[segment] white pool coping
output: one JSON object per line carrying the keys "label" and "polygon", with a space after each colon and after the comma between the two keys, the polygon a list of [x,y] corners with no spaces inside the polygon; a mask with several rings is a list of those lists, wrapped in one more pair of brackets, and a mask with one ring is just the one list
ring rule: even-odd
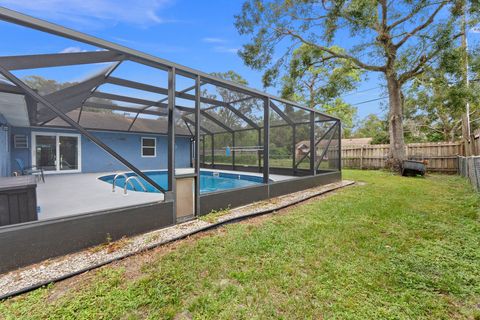
{"label": "white pool coping", "polygon": [[[128,191],[127,195],[124,195],[123,188],[116,187],[114,192],[112,192],[112,185],[97,178],[121,172],[106,172],[102,173],[82,173],[50,175],[46,176],[45,183],[39,182],[37,186],[37,205],[40,209],[37,219],[42,220],[69,216],[98,211],[109,210],[155,202],[163,201],[163,194],[159,193],[138,192]],[[241,171],[202,169],[202,170],[258,176],[262,176],[262,173],[254,173]],[[270,180],[277,181],[296,178],[291,176],[274,175],[270,175]],[[193,173],[193,168],[181,168],[176,170],[177,175]],[[159,171],[157,170],[144,170],[147,171]]]}

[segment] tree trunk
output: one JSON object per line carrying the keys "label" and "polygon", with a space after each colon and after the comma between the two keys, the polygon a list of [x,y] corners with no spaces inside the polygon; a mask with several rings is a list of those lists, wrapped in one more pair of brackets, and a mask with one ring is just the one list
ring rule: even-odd
{"label": "tree trunk", "polygon": [[388,89],[389,99],[389,129],[390,145],[388,166],[395,170],[400,170],[402,161],[406,159],[403,124],[403,102],[401,96],[401,85],[395,73],[386,73]]}
{"label": "tree trunk", "polygon": [[455,125],[451,130],[450,132],[450,136],[449,140],[450,142],[454,142],[456,140],[455,137],[456,130]]}

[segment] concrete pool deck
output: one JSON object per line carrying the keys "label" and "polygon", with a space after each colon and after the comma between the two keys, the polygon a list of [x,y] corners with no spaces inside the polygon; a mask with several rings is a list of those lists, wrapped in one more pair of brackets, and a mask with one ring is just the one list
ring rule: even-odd
{"label": "concrete pool deck", "polygon": [[[99,177],[112,174],[112,172],[107,172],[103,173],[85,173],[67,174],[47,175],[45,179],[45,183],[39,182],[37,186],[37,205],[40,209],[37,219],[42,220],[63,217],[92,212],[115,209],[154,202],[163,201],[163,194],[129,191],[125,196],[122,188],[116,187],[114,192],[112,192],[112,185],[98,179]],[[238,171],[205,169],[201,170],[224,172],[257,176],[262,176],[262,173],[255,173]],[[273,181],[277,181],[296,178],[291,176],[273,175],[269,175]],[[193,169],[189,168],[176,169],[176,175],[193,173]]]}

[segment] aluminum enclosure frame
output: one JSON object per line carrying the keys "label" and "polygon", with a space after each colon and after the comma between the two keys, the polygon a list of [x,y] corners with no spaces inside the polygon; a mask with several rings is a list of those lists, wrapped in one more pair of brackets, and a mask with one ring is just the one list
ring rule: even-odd
{"label": "aluminum enclosure frame", "polygon": [[[164,201],[156,204],[101,212],[95,214],[74,216],[55,221],[39,221],[25,225],[14,225],[0,229],[0,239],[9,239],[0,246],[0,252],[13,252],[16,237],[32,232],[31,240],[41,237],[41,233],[60,229],[66,226],[71,230],[77,225],[80,231],[74,233],[76,242],[62,245],[55,251],[51,240],[37,253],[33,252],[26,242],[19,239],[20,248],[26,252],[24,261],[11,262],[8,268],[38,261],[44,258],[72,252],[104,241],[106,233],[113,231],[116,238],[170,225],[175,223],[175,139],[179,134],[176,130],[177,120],[185,123],[194,147],[190,152],[195,181],[195,215],[199,216],[214,210],[225,208],[225,204],[237,206],[336,181],[341,180],[341,124],[340,119],[258,90],[249,88],[188,67],[17,12],[0,7],[0,20],[97,47],[104,51],[0,57],[0,72],[9,82],[0,81],[0,93],[20,94],[25,97],[31,127],[55,127],[48,124],[54,119],[60,119],[89,139],[110,155],[164,194]],[[163,117],[167,120],[167,158],[168,186],[164,188],[151,179],[138,168],[91,133],[91,129],[79,124],[85,107],[130,112],[136,115],[125,132],[134,132],[134,125],[141,114]],[[235,148],[232,153],[231,169],[261,173],[263,185],[200,195],[200,168],[230,169],[224,164],[215,164],[215,136],[219,134],[230,134],[234,148],[239,141],[237,133],[252,130],[258,132],[258,166],[240,167],[236,161]],[[11,71],[45,67],[68,66],[99,63],[112,63],[98,75],[64,89],[42,96]],[[276,168],[271,166],[270,157],[271,128],[288,127],[292,129],[292,140],[287,142],[294,152],[291,168]],[[117,68],[128,61],[163,71],[167,73],[167,87],[128,80],[112,75]],[[104,83],[164,95],[158,100],[131,97],[127,95],[104,92],[100,88]],[[219,87],[247,96],[231,101],[225,101],[202,96],[202,88],[205,84]],[[310,150],[298,162],[295,156],[296,141],[300,126],[309,126],[309,136]],[[319,167],[333,139],[338,140],[338,162],[334,171],[322,170]],[[234,106],[238,103],[248,103],[248,99],[258,99],[260,113],[263,119],[257,122]],[[215,117],[215,108],[222,108],[231,112],[247,126],[235,129]],[[295,108],[304,112],[309,118],[298,122],[281,109],[280,105]],[[181,90],[176,88],[176,76],[183,76],[193,81],[194,85]],[[338,130],[338,138],[332,133],[323,153],[317,157],[316,147],[333,130]],[[205,139],[211,137],[212,164],[205,163]],[[135,104],[139,107],[128,107],[105,102],[91,102],[91,98],[105,99]],[[290,180],[271,182],[271,174],[282,174],[296,176]],[[319,124],[330,125],[318,140],[315,136],[315,127]],[[78,233],[85,228],[90,228],[85,241],[80,241]],[[309,156],[309,169],[298,168],[299,164]],[[273,114],[284,120],[283,124],[270,123]],[[66,113],[79,109],[77,121],[69,117]],[[178,103],[177,99],[189,101],[193,106],[187,107]],[[218,131],[202,124],[202,120],[219,127]],[[121,212],[125,213],[120,224],[114,217]],[[135,224],[135,212],[139,212],[138,219],[145,219]],[[6,268],[0,262],[0,272]],[[136,227],[128,230],[129,224]],[[202,104],[210,106],[202,109]],[[65,232],[62,237],[68,239]],[[6,244],[14,246],[6,248]]]}

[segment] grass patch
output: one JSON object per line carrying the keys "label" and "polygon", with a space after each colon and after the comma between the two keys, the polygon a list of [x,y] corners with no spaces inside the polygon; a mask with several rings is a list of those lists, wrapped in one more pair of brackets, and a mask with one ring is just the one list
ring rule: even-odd
{"label": "grass patch", "polygon": [[[264,318],[287,319],[309,318],[362,319],[480,319],[480,227],[479,218],[480,198],[464,180],[458,177],[434,175],[424,178],[405,178],[378,171],[344,171],[344,178],[367,182],[362,186],[347,188],[318,201],[313,201],[290,210],[287,214],[273,216],[258,223],[245,223],[230,225],[195,241],[182,241],[176,249],[143,266],[140,276],[133,278],[126,276],[123,267],[108,266],[101,269],[83,285],[75,288],[53,301],[49,297],[57,284],[3,302],[0,306],[0,315],[7,319],[144,319],[170,319],[181,313],[204,319],[260,319]],[[142,263],[133,256],[128,263]]]}
{"label": "grass patch", "polygon": [[206,222],[212,223],[216,223],[219,217],[223,216],[230,213],[230,207],[220,210],[213,210],[209,213],[203,216],[202,216],[198,218]]}

